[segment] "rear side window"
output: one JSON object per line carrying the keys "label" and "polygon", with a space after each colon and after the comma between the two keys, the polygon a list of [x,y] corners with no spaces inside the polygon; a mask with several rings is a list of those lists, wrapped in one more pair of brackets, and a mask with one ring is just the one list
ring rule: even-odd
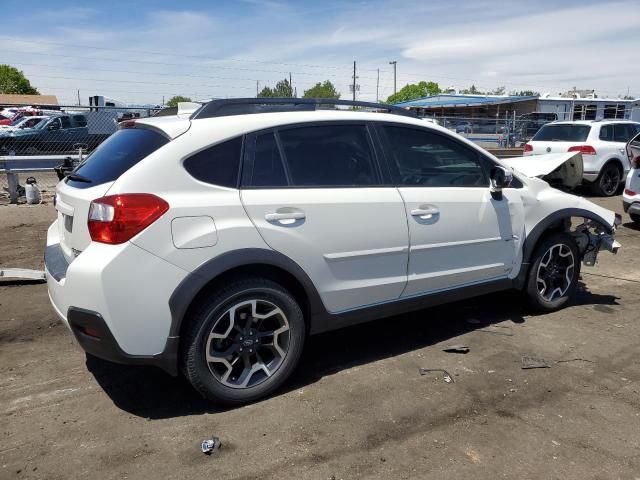
{"label": "rear side window", "polygon": [[556,125],[546,125],[541,128],[532,139],[532,141],[554,141],[581,142],[586,141],[592,126],[586,125],[562,124],[558,124]]}
{"label": "rear side window", "polygon": [[76,127],[82,127],[87,126],[87,122],[85,117],[82,115],[76,115],[72,117]]}
{"label": "rear side window", "polygon": [[88,188],[108,182],[114,181],[125,172],[144,158],[170,141],[158,132],[145,129],[123,129],[116,132],[105,141],[73,172],[87,179],[87,182],[67,179],[67,184],[76,188]]}
{"label": "rear side window", "polygon": [[614,136],[614,132],[613,125],[603,125],[600,130],[599,139],[605,141],[613,141]]}
{"label": "rear side window", "polygon": [[242,137],[238,137],[221,143],[205,149],[188,158],[184,162],[184,168],[195,178],[201,181],[215,185],[233,188],[237,188],[238,177],[242,144]]}
{"label": "rear side window", "polygon": [[62,128],[65,129],[71,128],[71,123],[69,117],[63,116],[65,117],[61,117],[60,120],[62,124]]}
{"label": "rear side window", "polygon": [[274,135],[271,131],[270,133],[260,135],[256,138],[253,168],[251,176],[251,185],[257,187],[280,187],[288,184],[280,153]]}
{"label": "rear side window", "polygon": [[326,125],[295,128],[282,130],[279,133],[292,186],[361,186],[378,185],[378,179],[374,166],[373,156],[366,127],[362,125]]}

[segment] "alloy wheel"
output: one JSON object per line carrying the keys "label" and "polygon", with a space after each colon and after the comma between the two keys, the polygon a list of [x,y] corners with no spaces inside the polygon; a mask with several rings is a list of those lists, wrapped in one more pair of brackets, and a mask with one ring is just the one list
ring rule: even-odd
{"label": "alloy wheel", "polygon": [[564,296],[571,285],[575,268],[575,260],[571,248],[565,244],[556,244],[549,248],[542,258],[538,267],[536,279],[537,287],[538,292],[543,299],[550,302],[554,299]]}
{"label": "alloy wheel", "polygon": [[232,306],[216,319],[206,339],[205,352],[207,365],[213,376],[223,385],[233,388],[246,388],[255,386],[263,382],[274,374],[282,364],[288,352],[290,339],[290,331],[288,319],[280,307],[268,301],[260,299],[253,299],[238,303]]}
{"label": "alloy wheel", "polygon": [[601,184],[601,188],[604,193],[609,196],[614,194],[619,186],[620,180],[620,174],[617,168],[613,167],[605,170],[602,175]]}

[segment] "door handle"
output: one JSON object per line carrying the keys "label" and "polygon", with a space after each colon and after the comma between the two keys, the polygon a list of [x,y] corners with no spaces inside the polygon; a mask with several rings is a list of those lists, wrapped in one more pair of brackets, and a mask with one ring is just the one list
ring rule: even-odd
{"label": "door handle", "polygon": [[265,215],[265,219],[271,222],[278,221],[278,222],[290,220],[294,221],[299,220],[305,219],[306,217],[305,213],[301,211],[291,211],[289,212],[281,212],[269,213]]}
{"label": "door handle", "polygon": [[438,209],[433,207],[429,207],[427,208],[418,208],[411,210],[411,215],[413,216],[417,216],[423,219],[428,219],[435,215],[439,214],[440,213]]}

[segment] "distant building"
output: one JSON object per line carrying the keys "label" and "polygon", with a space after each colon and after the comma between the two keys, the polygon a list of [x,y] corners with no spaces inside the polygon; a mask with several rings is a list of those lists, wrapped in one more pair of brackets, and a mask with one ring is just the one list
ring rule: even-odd
{"label": "distant building", "polygon": [[604,98],[597,98],[593,91],[574,90],[560,96],[553,97],[548,94],[540,96],[506,96],[484,95],[440,94],[400,103],[395,105],[415,110],[420,117],[445,117],[450,116],[472,118],[508,118],[534,112],[553,113],[561,120],[635,119],[640,117],[640,99],[633,100]]}
{"label": "distant building", "polygon": [[59,106],[56,95],[31,95],[9,94],[0,94],[0,106],[22,105],[37,106],[44,106],[48,107]]}

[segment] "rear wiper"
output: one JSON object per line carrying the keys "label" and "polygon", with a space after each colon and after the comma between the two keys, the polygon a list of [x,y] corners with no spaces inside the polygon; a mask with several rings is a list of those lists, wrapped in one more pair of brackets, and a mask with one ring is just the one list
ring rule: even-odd
{"label": "rear wiper", "polygon": [[80,182],[88,183],[92,183],[92,180],[76,173],[70,173],[65,177],[69,179]]}

